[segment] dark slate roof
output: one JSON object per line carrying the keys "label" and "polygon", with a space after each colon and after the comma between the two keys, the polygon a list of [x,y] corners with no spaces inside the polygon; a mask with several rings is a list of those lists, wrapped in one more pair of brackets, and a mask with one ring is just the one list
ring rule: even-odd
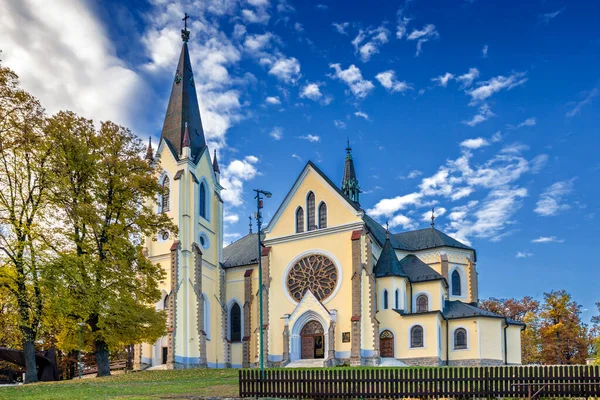
{"label": "dark slate roof", "polygon": [[[369,216],[365,214],[363,217],[363,221],[373,236],[381,247],[383,247],[385,243],[386,239],[386,229],[384,228],[377,222]],[[399,250],[412,251],[412,248],[403,242],[395,235],[391,234],[389,238],[393,248]]]}
{"label": "dark slate roof", "polygon": [[224,260],[222,264],[224,268],[228,268],[253,264],[258,263],[258,256],[257,258],[258,250],[257,248],[258,244],[257,239],[258,237],[256,233],[251,233],[241,238],[224,248]]}
{"label": "dark slate roof", "polygon": [[506,318],[501,315],[482,309],[470,304],[459,301],[445,301],[445,308],[443,314],[446,319],[458,319],[468,317],[485,317],[506,319],[508,324],[526,326],[521,322]]}
{"label": "dark slate roof", "polygon": [[386,240],[379,258],[374,268],[374,273],[377,278],[391,276],[408,277],[403,270],[389,239]]}
{"label": "dark slate roof", "polygon": [[173,83],[169,102],[162,130],[161,135],[169,145],[177,159],[181,156],[185,126],[187,122],[189,131],[192,159],[196,158],[202,151],[206,144],[201,119],[189,53],[187,43],[184,42],[181,51],[176,72]]}
{"label": "dark slate roof", "polygon": [[422,261],[415,255],[410,254],[399,261],[399,263],[402,269],[411,282],[422,282],[438,280],[443,280],[447,287],[447,284],[445,278],[428,265]]}
{"label": "dark slate roof", "polygon": [[444,233],[432,227],[433,228],[428,228],[404,232],[393,235],[406,244],[407,244],[414,250],[419,250],[445,246],[450,247],[474,251],[474,249],[461,243]]}

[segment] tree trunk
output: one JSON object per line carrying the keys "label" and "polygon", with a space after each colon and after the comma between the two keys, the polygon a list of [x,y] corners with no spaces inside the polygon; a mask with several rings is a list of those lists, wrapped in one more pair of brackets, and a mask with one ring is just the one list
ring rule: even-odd
{"label": "tree trunk", "polygon": [[34,340],[28,340],[27,337],[31,335],[25,334],[26,339],[23,340],[23,347],[25,362],[25,366],[26,370],[24,383],[31,383],[38,382],[35,354],[34,344]]}
{"label": "tree trunk", "polygon": [[97,377],[107,376],[111,375],[110,371],[110,367],[109,352],[107,344],[104,341],[100,340],[95,342],[95,346],[96,350],[95,355],[98,370]]}

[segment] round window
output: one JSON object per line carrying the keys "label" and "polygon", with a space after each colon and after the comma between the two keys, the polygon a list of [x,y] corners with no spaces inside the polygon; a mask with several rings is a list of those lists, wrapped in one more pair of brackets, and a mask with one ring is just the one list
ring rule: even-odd
{"label": "round window", "polygon": [[204,232],[201,232],[199,235],[199,242],[202,248],[207,249],[209,248],[210,244],[209,238],[208,238]]}
{"label": "round window", "polygon": [[160,232],[159,233],[159,239],[163,241],[167,241],[169,239],[170,235],[169,231],[164,230]]}
{"label": "round window", "polygon": [[322,301],[328,298],[334,291],[336,287],[338,279],[338,272],[336,267],[332,260],[323,255],[315,254],[304,257],[297,261],[290,269],[286,278],[288,292],[295,301],[300,301],[308,289],[312,292],[318,300]]}

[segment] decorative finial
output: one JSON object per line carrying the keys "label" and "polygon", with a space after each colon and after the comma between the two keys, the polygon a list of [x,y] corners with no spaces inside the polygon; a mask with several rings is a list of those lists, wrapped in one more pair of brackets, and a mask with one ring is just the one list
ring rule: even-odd
{"label": "decorative finial", "polygon": [[153,158],[153,153],[151,140],[151,136],[150,135],[148,144],[147,153],[145,159],[148,160],[152,160]]}
{"label": "decorative finial", "polygon": [[190,147],[190,139],[188,127],[188,123],[186,122],[185,121],[184,135],[182,145],[182,147]]}
{"label": "decorative finial", "polygon": [[213,164],[213,169],[215,173],[220,173],[220,169],[218,163],[216,149],[214,149]]}
{"label": "decorative finial", "polygon": [[389,238],[389,223],[390,222],[386,221],[386,240],[390,239]]}
{"label": "decorative finial", "polygon": [[435,213],[435,209],[433,208],[432,207],[431,223],[432,224],[430,224],[433,229],[434,227]]}
{"label": "decorative finial", "polygon": [[254,233],[252,231],[252,216],[249,216],[249,232],[250,234]]}
{"label": "decorative finial", "polygon": [[185,29],[181,30],[181,36],[184,43],[187,43],[189,39],[190,35],[190,33],[187,29],[187,20],[189,19],[189,15],[186,13],[185,12],[184,17],[182,20],[184,21],[184,28]]}
{"label": "decorative finial", "polygon": [[346,149],[349,154],[351,150],[349,138],[349,136],[347,139],[347,147]]}

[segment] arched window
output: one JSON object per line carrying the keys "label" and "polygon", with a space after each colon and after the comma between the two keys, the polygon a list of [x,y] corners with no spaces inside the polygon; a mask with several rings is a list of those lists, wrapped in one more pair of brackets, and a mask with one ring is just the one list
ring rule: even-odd
{"label": "arched window", "polygon": [[169,306],[169,295],[166,295],[163,302],[163,308],[166,312],[168,310]]}
{"label": "arched window", "polygon": [[241,313],[241,309],[238,303],[234,302],[230,310],[230,319],[229,317],[230,325],[230,342],[240,342],[242,338]]}
{"label": "arched window", "polygon": [[326,203],[322,202],[319,206],[319,227],[320,229],[327,228],[327,207]]}
{"label": "arched window", "polygon": [[165,176],[162,183],[163,191],[163,193],[161,199],[161,212],[166,212],[170,210],[170,181],[168,177],[169,176]]}
{"label": "arched window", "polygon": [[309,192],[308,196],[307,197],[307,230],[309,231],[313,230],[317,228],[315,218],[315,196],[313,192]]}
{"label": "arched window", "polygon": [[395,309],[399,309],[399,289],[396,289],[395,294]]}
{"label": "arched window", "polygon": [[459,273],[457,270],[453,270],[451,279],[452,285],[452,295],[455,296],[461,296],[461,278]]}
{"label": "arched window", "polygon": [[410,346],[411,348],[422,347],[424,346],[423,337],[423,329],[421,326],[417,325],[417,326],[412,327],[410,334]]}
{"label": "arched window", "polygon": [[302,207],[299,207],[296,212],[296,233],[300,233],[304,232],[304,212]]}
{"label": "arched window", "polygon": [[210,303],[208,299],[208,296],[204,293],[203,292],[204,308],[204,331],[206,334],[206,339],[210,341],[210,330],[211,332],[210,325]]}
{"label": "arched window", "polygon": [[206,207],[207,203],[206,198],[206,186],[204,182],[203,181],[200,185],[199,190],[199,215],[202,217],[206,219],[207,217],[207,211]]}
{"label": "arched window", "polygon": [[423,312],[427,312],[428,310],[428,297],[424,294],[422,294],[417,297],[416,301],[417,311],[418,313]]}
{"label": "arched window", "polygon": [[467,333],[465,329],[463,328],[459,328],[454,331],[454,349],[466,349],[467,347]]}
{"label": "arched window", "polygon": [[383,292],[383,308],[384,310],[389,308],[388,305],[388,292],[389,291],[385,290]]}

